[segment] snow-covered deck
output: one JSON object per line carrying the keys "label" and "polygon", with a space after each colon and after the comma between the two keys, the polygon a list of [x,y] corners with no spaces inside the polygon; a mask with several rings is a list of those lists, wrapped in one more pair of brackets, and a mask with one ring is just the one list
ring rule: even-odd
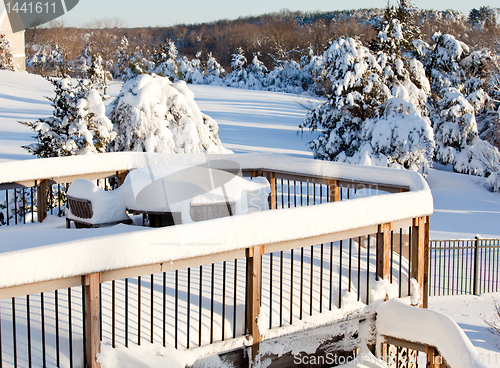
{"label": "snow-covered deck", "polygon": [[[283,314],[290,313],[288,331],[304,328],[291,321],[302,319],[302,289],[293,291],[296,285],[304,283],[304,276],[299,271],[304,262],[304,255],[291,252],[290,279],[285,279],[283,273],[283,252],[321,244],[320,248],[311,248],[309,272],[311,285],[309,306],[312,314],[313,289],[318,287],[315,280],[319,270],[313,264],[321,253],[320,314],[325,303],[321,294],[328,284],[331,311],[333,291],[344,302],[357,297],[351,293],[342,295],[352,284],[363,285],[364,293],[374,286],[376,274],[389,278],[390,231],[394,229],[413,227],[414,247],[417,261],[412,260],[411,274],[423,284],[423,248],[426,228],[424,219],[433,212],[432,196],[426,182],[419,174],[402,170],[357,166],[272,155],[169,155],[133,153],[116,153],[90,156],[36,160],[0,164],[0,185],[4,188],[19,185],[30,186],[46,179],[59,183],[66,183],[81,177],[103,178],[118,172],[156,165],[197,165],[212,159],[225,159],[238,163],[244,172],[259,172],[265,175],[280,175],[285,178],[329,185],[329,189],[339,186],[386,190],[385,194],[317,205],[261,212],[157,229],[120,225],[108,228],[83,230],[65,229],[58,220],[50,217],[42,223],[0,228],[2,243],[0,251],[0,299],[80,286],[96,290],[93,279],[102,282],[126,279],[151,274],[151,288],[161,282],[162,273],[172,270],[180,270],[217,263],[217,267],[212,266],[212,306],[203,311],[203,316],[224,327],[225,297],[222,297],[221,321],[214,319],[214,275],[225,274],[226,261],[234,262],[234,270],[227,271],[234,279],[235,298],[243,284],[235,285],[240,272],[247,280],[242,291],[253,323],[247,325],[255,346],[261,338],[273,338],[284,332],[263,313],[260,324],[252,326],[260,312],[259,278],[269,278],[270,290],[263,286],[263,292],[272,294],[274,273],[278,272],[280,283],[280,295],[261,300],[275,313]],[[329,258],[330,280],[323,285],[323,252],[338,252],[334,242],[349,238],[349,253],[340,245],[340,259]],[[377,252],[370,253],[370,239],[366,251],[361,247],[362,237],[378,233]],[[189,274],[175,273],[175,296],[184,286],[177,286],[179,276],[187,279],[188,295],[190,291]],[[150,293],[152,311],[160,308],[161,296]],[[234,311],[225,315],[236,323],[239,297],[234,299]],[[280,254],[281,275],[272,262],[274,251]],[[116,281],[117,293],[125,296],[123,281]],[[237,259],[247,259],[247,271],[240,265],[236,271]],[[173,333],[177,344],[177,328],[166,331],[163,323],[163,333]],[[357,263],[357,276],[351,274],[351,261]],[[341,265],[349,262],[348,280]],[[111,293],[109,284],[103,284],[103,293]],[[283,298],[288,298],[290,309],[284,308]],[[381,283],[376,289],[386,294]],[[261,321],[273,328],[266,331]],[[367,275],[361,284],[361,272]],[[198,297],[201,301],[203,280]],[[253,281],[252,273],[261,275]],[[195,327],[188,322],[188,332]],[[362,289],[357,288],[358,301]],[[202,314],[200,309],[199,323],[201,327]],[[188,301],[187,312],[192,311]],[[300,319],[296,314],[300,306]],[[266,258],[259,254],[264,251]]]}

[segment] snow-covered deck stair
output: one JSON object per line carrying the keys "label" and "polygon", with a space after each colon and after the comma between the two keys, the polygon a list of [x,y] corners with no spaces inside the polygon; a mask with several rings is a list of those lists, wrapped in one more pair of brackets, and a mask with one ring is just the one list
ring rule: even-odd
{"label": "snow-covered deck stair", "polygon": [[[146,339],[164,343],[172,337],[176,348],[186,348],[221,341],[211,354],[246,346],[243,336],[251,334],[252,356],[257,358],[260,341],[299,331],[309,326],[304,315],[320,315],[325,323],[362,310],[367,317],[374,311],[365,305],[382,301],[387,296],[406,295],[410,292],[409,276],[415,278],[421,295],[426,295],[424,254],[428,235],[428,217],[434,211],[429,187],[419,174],[408,171],[358,166],[270,155],[168,155],[132,153],[115,153],[0,164],[0,184],[2,188],[39,185],[43,183],[69,183],[79,178],[103,178],[150,165],[197,165],[211,159],[225,159],[238,163],[246,176],[266,176],[271,184],[270,208],[285,207],[298,207],[284,210],[273,210],[154,230],[145,228],[120,225],[110,228],[86,230],[60,229],[57,221],[51,218],[46,223],[0,229],[0,237],[5,241],[0,258],[0,299],[11,298],[24,308],[24,315],[31,310],[24,300],[24,296],[83,287],[85,312],[91,322],[102,319],[103,341],[113,344],[129,341],[129,335],[141,341],[141,323],[121,319],[128,313],[146,318],[150,335]],[[95,366],[101,331],[101,325],[87,322],[85,334],[80,323],[65,337],[72,340],[78,329],[87,343],[85,351],[78,350],[75,355],[84,356]],[[400,236],[411,231],[411,265],[400,255],[390,252],[398,230]],[[352,200],[339,201],[345,188],[366,189],[381,195],[363,197],[360,190]],[[3,346],[4,355],[16,359],[31,357],[31,351],[25,347],[14,355],[15,346]],[[61,349],[51,358],[81,365],[69,350]],[[10,331],[17,331],[2,303],[2,329],[10,321]],[[83,297],[67,293],[66,299],[70,306]],[[148,292],[144,291],[140,277],[151,276]],[[392,288],[387,281],[377,281],[376,276],[394,281],[397,286]],[[128,299],[132,297],[137,300],[132,308]],[[208,304],[203,300],[208,292],[210,296]],[[66,327],[75,322],[66,318]],[[246,309],[246,319],[238,315]],[[426,305],[425,297],[417,303]],[[220,325],[222,332],[214,332]]]}

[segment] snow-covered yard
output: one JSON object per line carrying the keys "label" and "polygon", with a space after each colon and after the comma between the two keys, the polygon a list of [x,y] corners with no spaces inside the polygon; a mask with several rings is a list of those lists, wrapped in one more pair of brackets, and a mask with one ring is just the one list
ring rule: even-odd
{"label": "snow-covered yard", "polygon": [[[190,86],[202,111],[217,121],[221,131],[219,136],[224,146],[238,153],[255,152],[276,153],[311,158],[312,154],[307,149],[307,143],[314,137],[310,132],[296,133],[306,111],[300,104],[308,105],[312,101],[287,94],[209,86],[196,85]],[[476,236],[500,238],[500,194],[489,192],[482,184],[483,179],[458,174],[444,170],[431,169],[427,179],[434,198],[434,214],[430,221],[431,239],[471,238]],[[26,74],[0,71],[0,161],[29,159],[33,157],[19,146],[33,142],[30,128],[17,123],[18,120],[32,120],[51,115],[52,109],[44,96],[51,96],[52,85],[40,77]],[[497,368],[500,364],[500,339],[487,329],[481,315],[488,319],[493,315],[493,298],[500,298],[500,293],[491,295],[452,297],[434,297],[430,299],[430,308],[445,313],[454,319],[463,329],[480,353],[484,354],[486,366]],[[121,87],[121,83],[113,83],[110,89],[111,96],[117,96]],[[149,356],[156,348],[147,347],[133,355],[137,357],[144,353]],[[127,353],[123,351],[120,359],[108,352],[107,356],[122,362],[127,359]],[[11,250],[9,246],[2,244],[0,248]],[[8,232],[13,230],[0,228],[0,232]]]}

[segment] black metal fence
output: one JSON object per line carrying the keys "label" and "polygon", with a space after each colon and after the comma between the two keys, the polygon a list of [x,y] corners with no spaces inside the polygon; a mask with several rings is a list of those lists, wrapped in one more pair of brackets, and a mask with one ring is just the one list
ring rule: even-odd
{"label": "black metal fence", "polygon": [[500,265],[500,239],[485,239],[478,238],[471,240],[438,240],[430,241],[429,248],[429,296],[454,295],[471,294],[475,295],[499,291]]}

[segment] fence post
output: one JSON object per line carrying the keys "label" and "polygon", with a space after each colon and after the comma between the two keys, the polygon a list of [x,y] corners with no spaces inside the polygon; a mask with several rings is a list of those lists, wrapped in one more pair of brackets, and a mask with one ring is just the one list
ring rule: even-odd
{"label": "fence post", "polygon": [[96,355],[100,352],[100,299],[99,286],[101,282],[102,273],[96,273],[90,275],[84,276],[85,280],[84,279],[85,290],[84,294],[85,314],[85,325],[86,359],[88,368],[100,368],[100,365],[97,361]]}
{"label": "fence post", "polygon": [[276,180],[275,173],[273,172],[268,172],[266,176],[267,176],[267,180],[269,181],[271,189],[271,192],[269,198],[269,208],[272,209],[277,209],[277,205],[276,186]]}
{"label": "fence post", "polygon": [[43,221],[47,216],[47,188],[49,184],[49,180],[45,179],[46,180],[41,180],[37,185],[37,206],[38,222],[43,222]]}
{"label": "fence post", "polygon": [[251,361],[254,362],[259,350],[259,345],[261,338],[257,324],[257,320],[260,313],[261,291],[261,268],[263,251],[263,247],[260,246],[247,249],[247,260],[248,264],[247,271],[247,283],[246,287],[247,299],[247,327],[252,338],[252,346]]}
{"label": "fence post", "polygon": [[377,274],[380,278],[385,279],[390,279],[390,260],[391,238],[391,232],[393,229],[393,223],[380,224],[377,236],[378,236],[377,241],[378,248],[377,267]]}
{"label": "fence post", "polygon": [[474,278],[473,291],[473,295],[479,295],[479,238],[477,235],[475,238],[474,259]]}
{"label": "fence post", "polygon": [[425,291],[424,282],[426,272],[425,267],[427,263],[425,259],[426,245],[426,230],[425,217],[421,217],[413,219],[412,236],[411,273],[411,277],[415,279],[418,283],[422,298],[419,302],[419,308],[424,306]]}
{"label": "fence post", "polygon": [[124,171],[117,171],[116,174],[118,187],[122,186],[123,182],[124,184],[125,179],[128,174],[128,171],[126,170]]}
{"label": "fence post", "polygon": [[338,181],[336,180],[329,179],[328,181],[328,185],[330,189],[330,202],[336,202],[340,201],[340,192],[341,188],[338,185]]}

